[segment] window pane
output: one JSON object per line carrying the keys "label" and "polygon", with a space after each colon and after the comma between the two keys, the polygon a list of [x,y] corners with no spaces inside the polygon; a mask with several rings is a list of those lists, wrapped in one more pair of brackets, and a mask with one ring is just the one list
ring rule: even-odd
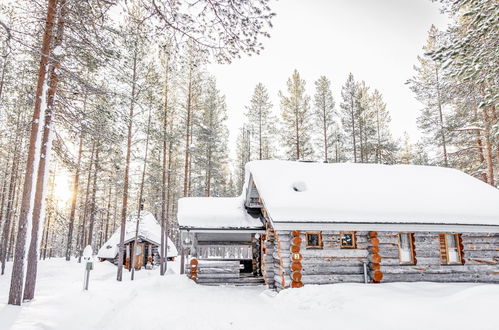
{"label": "window pane", "polygon": [[348,247],[352,247],[353,245],[353,234],[351,233],[343,233],[341,239],[341,246]]}
{"label": "window pane", "polygon": [[455,249],[450,249],[449,247],[448,253],[449,263],[458,263],[460,262],[459,257],[458,251]]}
{"label": "window pane", "polygon": [[456,237],[454,234],[447,234],[447,240],[448,248],[451,249],[456,249],[457,246]]}
{"label": "window pane", "polygon": [[399,233],[400,243],[400,261],[404,263],[408,263],[412,262],[411,248],[410,241],[410,234],[406,233],[401,233],[400,235]]}
{"label": "window pane", "polygon": [[307,234],[307,246],[319,246],[319,235],[317,234]]}

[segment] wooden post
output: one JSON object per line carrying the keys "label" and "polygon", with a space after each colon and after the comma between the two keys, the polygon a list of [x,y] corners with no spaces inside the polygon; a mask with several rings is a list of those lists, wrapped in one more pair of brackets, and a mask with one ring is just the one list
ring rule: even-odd
{"label": "wooden post", "polygon": [[185,249],[182,241],[181,246],[181,258],[180,273],[181,275],[185,274]]}
{"label": "wooden post", "polygon": [[383,276],[380,265],[381,261],[381,257],[379,254],[379,241],[377,232],[369,232],[369,236],[370,264],[370,275],[373,283],[381,283]]}
{"label": "wooden post", "polygon": [[303,283],[301,282],[302,276],[301,272],[302,268],[300,251],[302,240],[300,237],[300,231],[294,230],[291,234],[292,237],[290,250],[292,263],[291,264],[291,272],[292,270],[291,276],[292,280],[291,287],[294,288],[298,288],[303,287]]}
{"label": "wooden post", "polygon": [[193,281],[197,281],[198,277],[198,261],[196,258],[192,258],[190,262],[190,277]]}

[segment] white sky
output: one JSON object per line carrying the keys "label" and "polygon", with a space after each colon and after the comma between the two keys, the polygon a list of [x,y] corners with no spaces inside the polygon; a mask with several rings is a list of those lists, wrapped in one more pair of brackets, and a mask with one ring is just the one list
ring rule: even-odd
{"label": "white sky", "polygon": [[275,113],[280,115],[278,91],[286,88],[286,81],[296,67],[306,81],[308,94],[313,97],[315,80],[323,74],[331,80],[336,105],[339,110],[341,85],[346,81],[348,73],[352,72],[356,80],[365,80],[370,87],[380,89],[392,117],[392,130],[396,138],[401,137],[406,130],[415,141],[419,136],[416,124],[416,118],[421,106],[415,99],[405,82],[413,75],[413,68],[426,40],[427,32],[432,23],[443,30],[448,22],[447,17],[439,12],[438,4],[425,0],[282,0],[271,5],[277,15],[273,21],[274,27],[271,31],[271,38],[264,40],[265,48],[260,56],[245,57],[228,65],[210,65],[208,69],[217,79],[218,86],[226,98],[228,108],[231,156],[235,155],[235,143],[239,128],[243,125],[245,106],[248,105],[255,85],[260,81],[267,87],[273,103]]}

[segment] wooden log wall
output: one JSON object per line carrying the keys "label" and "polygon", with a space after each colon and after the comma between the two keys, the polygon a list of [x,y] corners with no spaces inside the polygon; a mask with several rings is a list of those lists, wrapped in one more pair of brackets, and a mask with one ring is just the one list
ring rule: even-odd
{"label": "wooden log wall", "polygon": [[380,254],[378,233],[376,232],[368,232],[368,251],[369,253],[368,258],[369,264],[368,262],[369,275],[371,282],[376,283],[380,283],[383,277],[383,274],[381,270],[381,264],[382,258]]}
{"label": "wooden log wall", "polygon": [[340,231],[322,231],[323,249],[306,248],[306,237],[305,232],[301,232],[302,244],[301,246],[303,259],[302,284],[325,284],[343,282],[351,282],[364,283],[364,272],[363,263],[367,261],[368,253],[367,249],[368,243],[367,232],[356,232],[356,248],[350,249],[341,248],[340,243]]}
{"label": "wooden log wall", "polygon": [[239,279],[239,270],[240,265],[239,261],[204,260],[200,259],[192,259],[190,262],[190,277],[198,283],[209,284],[227,283]]}
{"label": "wooden log wall", "polygon": [[274,231],[268,228],[265,235],[262,238],[261,248],[262,254],[261,252],[262,258],[262,273],[265,283],[268,287],[273,289],[275,288],[274,275],[274,256],[273,258],[274,248],[275,235]]}
{"label": "wooden log wall", "polygon": [[[306,248],[306,232],[300,231],[277,231],[273,253],[274,261],[274,282],[277,290],[292,287],[300,287],[306,284],[326,284],[342,282],[351,282],[364,283],[364,272],[363,263],[368,261],[368,232],[356,232],[357,248],[353,249],[341,249],[340,244],[340,231],[322,231],[323,248],[319,249]],[[263,257],[268,264],[268,254]]]}
{"label": "wooden log wall", "polygon": [[261,251],[260,242],[261,242],[260,238],[253,236],[252,241],[252,252],[253,256],[252,260],[253,268],[253,275],[256,276],[260,276],[262,275],[261,266]]}
{"label": "wooden log wall", "polygon": [[273,255],[274,255],[274,280],[277,291],[290,287],[292,282],[291,277],[291,255],[290,251],[291,243],[291,232],[287,231],[279,231],[275,233],[275,247]]}
{"label": "wooden log wall", "polygon": [[415,281],[448,282],[484,282],[499,283],[499,234],[479,233],[462,233],[459,240],[462,245],[462,257],[465,264],[451,265],[442,264],[439,233],[431,232],[415,232],[413,241],[416,261],[415,265],[401,265],[399,260],[398,237],[399,232],[378,232],[379,248],[379,255],[381,256],[380,269],[383,275],[382,282],[389,282],[402,281],[406,282]]}

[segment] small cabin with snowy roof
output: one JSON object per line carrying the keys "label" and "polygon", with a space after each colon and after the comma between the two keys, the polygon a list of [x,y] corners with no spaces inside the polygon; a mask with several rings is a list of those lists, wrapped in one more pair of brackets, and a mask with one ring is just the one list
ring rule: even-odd
{"label": "small cabin with snowy roof", "polygon": [[198,283],[239,283],[241,278],[252,277],[254,281],[262,280],[271,288],[281,289],[306,285],[345,282],[374,283],[402,281],[467,282],[499,282],[499,190],[458,170],[431,166],[364,164],[333,164],[264,160],[249,162],[246,166],[246,182],[241,196],[237,198],[184,198],[179,201],[178,219],[182,235],[189,276]]}
{"label": "small cabin with snowy roof", "polygon": [[[161,232],[161,227],[152,213],[143,210],[140,215],[138,236],[137,241],[137,245],[134,250],[137,221],[137,213],[130,214],[126,221],[124,242],[125,248],[125,254],[123,262],[126,269],[130,269],[132,263],[131,254],[135,250],[135,268],[140,269],[144,267],[148,268],[153,266],[159,264],[160,260]],[[97,256],[102,261],[109,261],[118,265],[118,257],[121,225],[103,245],[99,250]],[[167,250],[167,260],[173,260],[178,254],[176,247],[168,237]]]}

